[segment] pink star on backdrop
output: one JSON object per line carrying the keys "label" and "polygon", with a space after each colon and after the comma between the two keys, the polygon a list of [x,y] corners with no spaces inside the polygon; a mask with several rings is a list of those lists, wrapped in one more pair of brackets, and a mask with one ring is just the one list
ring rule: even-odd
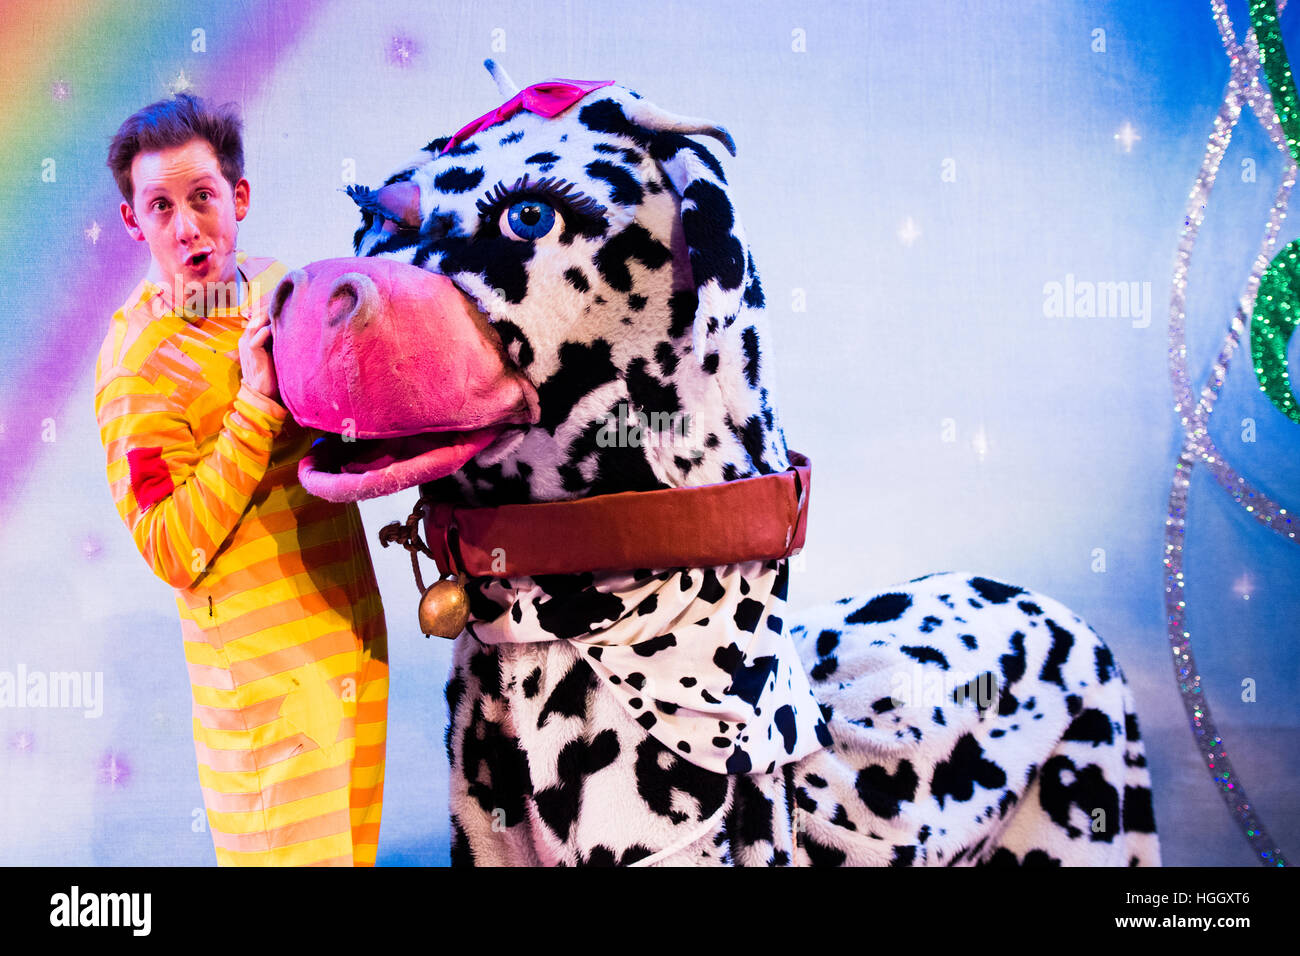
{"label": "pink star on backdrop", "polygon": [[98,772],[99,780],[114,789],[125,785],[129,779],[131,774],[130,767],[122,755],[113,751],[108,751],[98,762]]}
{"label": "pink star on backdrop", "polygon": [[409,66],[418,51],[414,42],[408,38],[394,35],[390,43],[388,51],[388,59],[396,66],[402,67]]}
{"label": "pink star on backdrop", "polygon": [[102,544],[97,535],[91,534],[84,539],[82,545],[82,549],[84,556],[88,559],[93,559],[99,556],[103,549]]}

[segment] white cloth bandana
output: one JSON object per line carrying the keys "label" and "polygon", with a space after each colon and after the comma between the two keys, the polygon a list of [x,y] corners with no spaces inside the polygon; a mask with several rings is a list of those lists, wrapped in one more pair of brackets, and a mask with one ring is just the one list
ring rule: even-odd
{"label": "white cloth bandana", "polygon": [[642,727],[685,760],[716,773],[767,773],[830,745],[830,734],[781,615],[786,598],[787,560],[748,562],[706,569],[679,569],[475,580],[470,586],[505,612],[484,620],[484,601],[473,599],[468,632],[482,643],[493,644],[568,639],[582,646],[588,663]]}

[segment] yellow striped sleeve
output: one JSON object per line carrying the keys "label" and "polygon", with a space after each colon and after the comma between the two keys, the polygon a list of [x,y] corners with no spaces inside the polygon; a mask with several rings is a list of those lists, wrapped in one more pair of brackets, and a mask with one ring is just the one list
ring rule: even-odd
{"label": "yellow striped sleeve", "polygon": [[187,588],[195,582],[237,524],[268,467],[273,443],[288,413],[276,403],[242,383],[209,455],[200,459],[194,434],[184,410],[141,376],[117,375],[96,389],[95,410],[107,459],[107,475],[117,508],[143,557],[156,575],[174,587]]}

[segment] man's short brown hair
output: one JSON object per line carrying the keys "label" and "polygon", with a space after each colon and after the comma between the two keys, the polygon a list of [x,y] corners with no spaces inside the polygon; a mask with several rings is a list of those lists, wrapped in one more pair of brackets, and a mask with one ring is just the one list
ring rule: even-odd
{"label": "man's short brown hair", "polygon": [[132,162],[138,153],[162,150],[182,146],[195,139],[205,140],[211,147],[219,162],[222,173],[233,189],[243,176],[242,122],[237,104],[229,103],[213,109],[202,99],[181,92],[170,99],[158,101],[136,112],[121,125],[109,148],[107,163],[126,202],[133,204]]}

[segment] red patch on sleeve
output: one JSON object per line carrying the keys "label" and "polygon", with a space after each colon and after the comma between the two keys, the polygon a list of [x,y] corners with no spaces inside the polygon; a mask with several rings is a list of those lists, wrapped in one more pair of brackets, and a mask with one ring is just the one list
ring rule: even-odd
{"label": "red patch on sleeve", "polygon": [[129,450],[127,454],[131,486],[140,510],[144,511],[173,492],[174,485],[167,467],[161,455],[162,447],[143,447]]}

